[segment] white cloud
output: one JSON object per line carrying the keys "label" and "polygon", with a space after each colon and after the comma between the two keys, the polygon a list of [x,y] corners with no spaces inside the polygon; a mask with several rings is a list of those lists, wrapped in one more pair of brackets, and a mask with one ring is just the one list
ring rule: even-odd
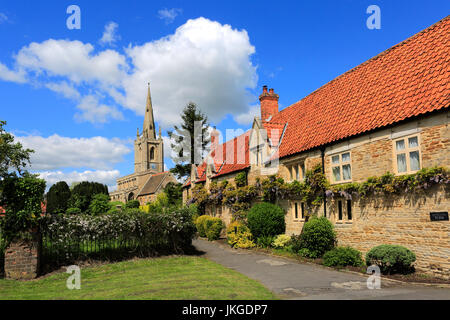
{"label": "white cloud", "polygon": [[235,116],[234,115],[234,120],[239,124],[243,125],[247,125],[252,124],[253,121],[255,116],[260,116],[260,106],[256,105],[255,106],[251,106],[248,112],[239,114]]}
{"label": "white cloud", "polygon": [[256,87],[257,78],[256,67],[250,62],[250,57],[255,51],[254,47],[250,44],[247,32],[233,29],[228,25],[222,25],[204,18],[199,18],[194,20],[190,20],[176,30],[175,34],[140,46],[129,47],[126,51],[134,66],[134,72],[124,80],[123,84],[125,92],[125,106],[140,114],[144,112],[143,105],[146,93],[145,83],[151,79],[152,100],[156,117],[165,126],[172,125],[179,121],[179,113],[189,101],[195,102],[208,116],[212,121],[219,121],[227,113],[240,113],[247,110],[251,97],[246,89]]}
{"label": "white cloud", "polygon": [[0,79],[6,81],[14,82],[19,83],[23,83],[27,81],[25,76],[25,72],[22,70],[18,70],[14,71],[5,66],[4,64],[0,63]]}
{"label": "white cloud", "polygon": [[117,170],[99,170],[93,171],[88,170],[81,172],[75,171],[69,172],[55,171],[51,171],[37,172],[41,178],[47,182],[47,190],[54,184],[60,181],[64,181],[70,186],[73,182],[90,181],[102,183],[107,185],[110,191],[114,188],[116,183],[116,179],[120,177],[120,172]]}
{"label": "white cloud", "polygon": [[53,91],[61,94],[65,97],[69,99],[72,99],[77,100],[81,98],[80,93],[71,85],[65,81],[60,81],[62,82],[51,82],[44,85],[49,89]]}
{"label": "white cloud", "polygon": [[119,85],[121,80],[126,74],[127,64],[124,56],[115,51],[110,49],[102,51],[97,54],[93,54],[94,48],[90,43],[85,44],[80,41],[58,40],[50,39],[40,43],[34,42],[21,49],[15,57],[16,62],[20,68],[26,70],[30,73],[35,73],[38,77],[43,75],[48,77],[57,76],[65,77],[75,83],[99,81],[103,86],[114,85]]}
{"label": "white cloud", "polygon": [[9,18],[4,13],[0,12],[0,24],[6,22],[10,21],[9,20]]}
{"label": "white cloud", "polygon": [[115,42],[120,39],[120,36],[117,34],[118,24],[114,22],[109,22],[106,26],[105,24],[105,29],[103,33],[102,38],[99,40],[100,44],[105,45],[111,45]]}
{"label": "white cloud", "polygon": [[56,134],[48,137],[36,136],[17,136],[16,139],[22,143],[25,148],[29,148],[36,151],[31,156],[31,170],[39,171],[40,170],[56,170],[64,168],[80,168],[87,167],[93,169],[111,169],[114,164],[123,161],[123,156],[127,154],[131,151],[126,142],[116,138],[110,139],[103,137],[81,138],[76,138],[62,137]]}
{"label": "white cloud", "polygon": [[158,17],[163,20],[164,20],[166,24],[169,24],[173,22],[178,15],[182,13],[182,9],[176,8],[169,9],[165,8],[158,11]]}
{"label": "white cloud", "polygon": [[[39,43],[34,42],[22,48],[14,57],[15,72],[0,63],[0,79],[8,81],[25,82],[26,77],[35,83],[44,83],[46,87],[76,101],[79,112],[75,117],[78,121],[105,122],[110,117],[114,119],[121,119],[122,115],[115,105],[132,110],[141,115],[145,114],[146,82],[151,81],[152,99],[156,121],[166,128],[180,121],[180,112],[188,102],[193,101],[207,114],[211,121],[218,122],[227,114],[247,114],[250,103],[256,98],[249,93],[249,89],[254,89],[257,82],[256,66],[250,60],[255,51],[245,30],[239,30],[201,17],[193,20],[189,20],[177,29],[174,34],[142,45],[129,45],[122,53],[109,49],[95,52],[93,45],[79,41],[59,40],[50,39]],[[82,90],[88,91],[87,96],[81,97]]]}
{"label": "white cloud", "polygon": [[114,107],[108,106],[99,102],[99,98],[92,95],[88,95],[83,97],[77,107],[82,113],[75,113],[75,119],[81,122],[85,121],[93,123],[103,123],[107,122],[109,118],[120,120],[124,119],[123,118],[123,114]]}

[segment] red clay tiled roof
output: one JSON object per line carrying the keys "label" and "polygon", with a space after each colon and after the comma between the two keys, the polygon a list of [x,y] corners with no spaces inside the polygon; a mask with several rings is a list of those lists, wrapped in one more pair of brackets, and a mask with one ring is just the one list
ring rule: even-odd
{"label": "red clay tiled roof", "polygon": [[347,72],[326,84],[298,102],[286,108],[274,116],[270,122],[289,123],[279,150],[279,156],[283,157],[386,126],[427,113],[448,108],[450,101],[450,16],[432,26]]}

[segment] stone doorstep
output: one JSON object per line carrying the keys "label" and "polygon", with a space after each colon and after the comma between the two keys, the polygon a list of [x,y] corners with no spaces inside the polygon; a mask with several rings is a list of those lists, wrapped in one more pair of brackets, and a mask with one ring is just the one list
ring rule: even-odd
{"label": "stone doorstep", "polygon": [[[305,264],[312,265],[330,270],[342,272],[362,276],[367,278],[371,275],[343,269],[342,270],[336,269],[322,265],[306,261],[305,262],[301,262],[295,259],[288,257],[281,256],[270,253],[250,249],[232,248],[215,241],[211,241],[216,245],[224,249],[230,249],[241,253],[258,253],[277,258],[283,259],[301,264]],[[407,282],[399,280],[387,278],[380,275],[380,280],[385,282],[398,283],[408,285],[425,286],[443,288],[450,288],[450,284],[421,283],[417,282]],[[204,239],[203,237],[199,239]]]}

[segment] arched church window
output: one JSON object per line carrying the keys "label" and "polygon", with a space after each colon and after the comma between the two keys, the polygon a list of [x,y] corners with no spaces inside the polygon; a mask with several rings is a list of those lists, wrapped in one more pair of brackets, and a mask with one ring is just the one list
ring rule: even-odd
{"label": "arched church window", "polygon": [[154,152],[155,154],[154,148],[153,146],[150,150],[150,160],[154,160],[154,155],[155,157]]}

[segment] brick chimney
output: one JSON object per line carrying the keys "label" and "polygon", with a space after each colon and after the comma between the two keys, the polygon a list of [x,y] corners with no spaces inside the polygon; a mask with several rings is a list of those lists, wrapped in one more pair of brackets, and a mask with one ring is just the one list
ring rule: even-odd
{"label": "brick chimney", "polygon": [[275,89],[271,88],[268,93],[267,87],[268,86],[264,85],[262,94],[259,97],[261,108],[261,120],[264,121],[268,121],[269,117],[271,119],[274,115],[278,113],[278,101],[279,97],[278,94],[274,94],[274,90]]}

